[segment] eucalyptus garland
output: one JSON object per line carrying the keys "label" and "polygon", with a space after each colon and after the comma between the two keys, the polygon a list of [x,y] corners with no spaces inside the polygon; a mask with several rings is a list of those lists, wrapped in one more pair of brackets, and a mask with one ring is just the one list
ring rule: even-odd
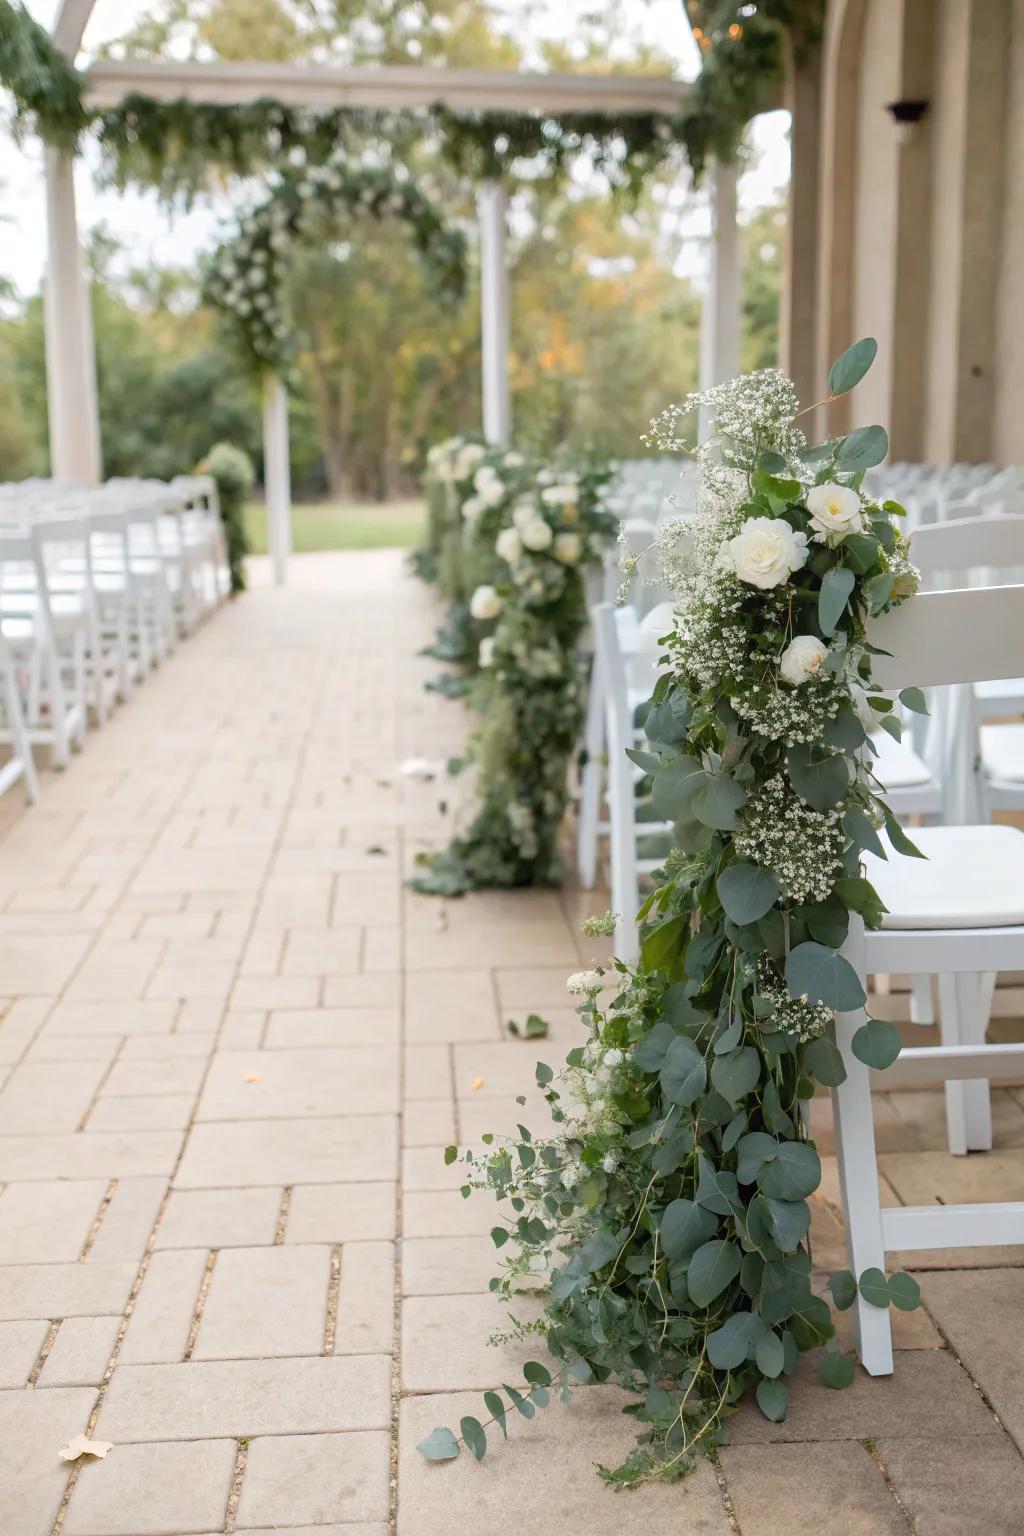
{"label": "eucalyptus garland", "polygon": [[409,227],[429,282],[442,299],[461,298],[465,284],[465,239],[461,232],[447,227],[440,213],[412,180],[405,166],[361,160],[352,164],[342,152],[321,164],[306,166],[302,151],[295,151],[293,163],[277,174],[266,200],[242,216],[237,232],[217,248],[206,271],[203,298],[227,318],[244,355],[255,369],[285,370],[296,347],[287,305],[287,277],[295,248],[318,235],[343,229],[346,221],[357,215],[399,219]]}
{"label": "eucalyptus garland", "polygon": [[[653,424],[654,442],[676,450],[676,422],[697,405],[715,413],[715,437],[698,451],[703,486],[696,519],[662,534],[663,575],[675,590],[678,612],[645,723],[647,746],[630,754],[653,785],[654,806],[677,825],[677,844],[641,914],[641,961],[569,977],[587,1035],[558,1074],[541,1062],[535,1074],[555,1122],[550,1136],[484,1137],[484,1152],[464,1151],[464,1196],[486,1188],[502,1203],[492,1237],[505,1265],[491,1287],[503,1300],[546,1282],[549,1297],[541,1318],[514,1324],[508,1337],[545,1342],[550,1358],[526,1365],[524,1382],[485,1394],[486,1421],[467,1414],[456,1429],[437,1428],[419,1448],[432,1461],[487,1451],[487,1428],[571,1395],[579,1384],[614,1380],[637,1393],[638,1447],[621,1466],[600,1472],[614,1486],[681,1476],[725,1441],[728,1418],[749,1390],[770,1421],[785,1417],[791,1376],[802,1352],[820,1348],[819,1373],[831,1388],[850,1384],[855,1362],[838,1348],[829,1301],[813,1286],[809,1205],[822,1171],[800,1107],[820,1085],[839,1085],[846,1069],[832,1037],[835,1014],[865,1005],[863,984],[840,951],[853,914],[877,927],[884,908],[861,868],[865,849],[918,853],[881,799],[871,766],[875,726],[900,734],[893,702],[872,684],[868,620],[914,593],[917,578],[895,520],[903,509],[865,496],[862,475],[888,451],[884,430],[871,426],[814,448],[804,445],[790,381],[771,369],[694,397]],[[911,1276],[832,1274],[831,1304],[916,1307],[920,1294]],[[856,1057],[875,1068],[890,1064],[900,1047],[892,1025],[869,1019],[853,1038]],[[875,356],[868,339],[846,352],[829,375],[829,399],[854,387]],[[583,927],[585,933],[612,931],[610,914]],[[916,689],[900,696],[910,710],[925,707]]]}
{"label": "eucalyptus garland", "polygon": [[33,18],[22,4],[13,5],[7,0],[0,0],[0,82],[12,95],[16,130],[30,130],[54,147],[74,151],[81,133],[89,126],[90,116],[84,102],[85,79],[55,44],[46,29]]}
{"label": "eucalyptus garland", "polygon": [[434,543],[437,578],[450,606],[451,621],[429,653],[469,664],[470,681],[444,691],[465,693],[482,718],[470,749],[477,773],[472,823],[444,851],[422,859],[428,873],[412,881],[415,888],[433,894],[457,894],[470,889],[558,883],[561,872],[558,843],[566,808],[568,765],[579,738],[585,694],[585,664],[579,648],[588,617],[583,572],[597,563],[618,522],[603,504],[610,468],[567,459],[541,464],[521,454],[455,438],[431,451],[428,464],[428,505],[435,509],[428,536]]}

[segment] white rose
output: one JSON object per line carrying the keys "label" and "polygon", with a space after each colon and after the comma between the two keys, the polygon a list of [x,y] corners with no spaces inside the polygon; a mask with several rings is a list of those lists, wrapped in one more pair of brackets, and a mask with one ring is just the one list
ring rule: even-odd
{"label": "white rose", "polygon": [[464,479],[470,476],[485,455],[486,450],[480,445],[471,443],[463,446],[457,455],[454,466],[455,479]]}
{"label": "white rose", "polygon": [[511,564],[519,558],[522,552],[522,541],[518,530],[513,527],[506,527],[500,531],[496,539],[495,548],[498,556]]}
{"label": "white rose", "polygon": [[476,472],[474,479],[474,487],[479,498],[488,507],[493,507],[498,505],[504,497],[505,491],[503,483],[492,467],[484,466]]}
{"label": "white rose", "polygon": [[474,524],[486,509],[484,501],[479,496],[471,496],[462,505],[462,516],[469,524]]}
{"label": "white rose", "polygon": [[857,491],[831,482],[811,488],[805,499],[817,540],[838,543],[849,533],[862,531],[865,523],[861,500]]}
{"label": "white rose", "polygon": [[565,565],[575,565],[579,563],[583,550],[583,541],[579,534],[571,532],[560,532],[554,539],[553,551],[555,558]]}
{"label": "white rose", "polygon": [[510,451],[504,455],[503,463],[506,467],[515,468],[522,467],[525,463],[525,459],[522,454],[514,451]]}
{"label": "white rose", "polygon": [[527,549],[538,552],[551,548],[554,538],[553,532],[549,524],[541,519],[537,518],[525,525],[521,531],[522,542]]}
{"label": "white rose", "polygon": [[563,483],[551,486],[542,491],[541,498],[544,502],[551,505],[574,504],[578,496],[578,488],[576,483]]}
{"label": "white rose", "polygon": [[798,685],[819,673],[827,653],[827,647],[819,638],[809,635],[797,635],[783,653],[780,659],[779,669],[781,677],[791,684]]}
{"label": "white rose", "polygon": [[743,582],[762,589],[769,589],[785,583],[793,572],[801,568],[807,561],[807,537],[805,533],[795,531],[782,519],[760,517],[747,520],[737,535],[727,542],[721,553],[722,560]]}
{"label": "white rose", "polygon": [[495,642],[493,637],[486,637],[480,641],[478,649],[478,663],[481,668],[489,668],[493,663]]}
{"label": "white rose", "polygon": [[538,520],[538,513],[534,504],[528,501],[518,503],[513,510],[513,522],[517,530],[522,533],[525,528]]}
{"label": "white rose", "polygon": [[488,621],[496,618],[502,607],[501,601],[494,587],[490,585],[481,585],[476,588],[472,595],[470,603],[470,611],[473,618],[479,621]]}

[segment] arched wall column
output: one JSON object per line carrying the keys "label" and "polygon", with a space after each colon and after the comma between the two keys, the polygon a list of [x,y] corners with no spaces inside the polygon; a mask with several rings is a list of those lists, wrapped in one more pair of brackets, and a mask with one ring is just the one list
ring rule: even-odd
{"label": "arched wall column", "polygon": [[822,117],[821,48],[814,47],[798,57],[787,31],[785,104],[791,114],[791,168],[787,210],[779,325],[780,367],[793,379],[801,405],[809,405],[820,396],[822,380],[819,376],[817,336],[819,297],[818,249],[820,234],[820,183]]}
{"label": "arched wall column", "polygon": [[488,442],[503,445],[508,443],[511,430],[511,413],[509,380],[510,318],[507,258],[507,193],[499,181],[488,181],[478,189],[477,200],[480,242],[482,416],[484,435]]}
{"label": "arched wall column", "polygon": [[264,483],[266,507],[267,542],[275,586],[283,586],[287,583],[288,562],[292,549],[289,432],[287,391],[280,376],[267,372],[263,378],[263,423]]}
{"label": "arched wall column", "polygon": [[[737,203],[737,171],[735,166],[713,160],[707,172],[712,218],[708,283],[702,303],[700,341],[700,388],[704,390],[731,379],[739,372],[741,284]],[[710,415],[702,410],[697,434],[702,441],[710,429]]]}

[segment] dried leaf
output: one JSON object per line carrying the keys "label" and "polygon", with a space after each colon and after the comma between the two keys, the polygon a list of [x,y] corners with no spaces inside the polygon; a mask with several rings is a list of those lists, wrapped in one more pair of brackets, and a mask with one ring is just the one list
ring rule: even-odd
{"label": "dried leaf", "polygon": [[472,1091],[477,1092],[485,1085],[485,1077],[479,1076],[473,1080],[471,1087]]}
{"label": "dried leaf", "polygon": [[258,1083],[262,1081],[262,1077],[261,1073],[253,1071],[245,1074],[242,1079],[244,1083],[249,1084]]}
{"label": "dried leaf", "polygon": [[84,1456],[96,1459],[103,1459],[113,1447],[113,1442],[98,1441],[90,1440],[86,1435],[78,1435],[70,1440],[68,1444],[59,1451],[59,1456],[67,1462],[73,1462]]}

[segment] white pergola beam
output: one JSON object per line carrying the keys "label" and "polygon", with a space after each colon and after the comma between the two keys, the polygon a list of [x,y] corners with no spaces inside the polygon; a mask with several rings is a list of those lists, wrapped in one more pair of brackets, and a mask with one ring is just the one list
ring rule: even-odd
{"label": "white pergola beam", "polygon": [[77,227],[73,157],[50,147],[45,153],[48,252],[44,281],[44,321],[48,424],[52,476],[97,484],[101,475],[99,420],[95,356],[90,297],[83,267]]}
{"label": "white pergola beam", "polygon": [[262,62],[189,63],[103,60],[93,63],[87,72],[89,106],[102,109],[118,105],[128,93],[141,93],[163,101],[178,99],[235,105],[269,97],[285,106],[409,110],[440,105],[459,110],[536,112],[679,113],[689,92],[688,84],[666,77],[583,75],[445,68],[412,65],[362,66],[293,65]]}
{"label": "white pergola beam", "polygon": [[511,428],[509,369],[510,333],[509,284],[506,251],[508,195],[500,182],[492,181],[481,185],[477,194],[480,240],[481,362],[482,374],[482,407],[484,436],[489,443],[508,445]]}

